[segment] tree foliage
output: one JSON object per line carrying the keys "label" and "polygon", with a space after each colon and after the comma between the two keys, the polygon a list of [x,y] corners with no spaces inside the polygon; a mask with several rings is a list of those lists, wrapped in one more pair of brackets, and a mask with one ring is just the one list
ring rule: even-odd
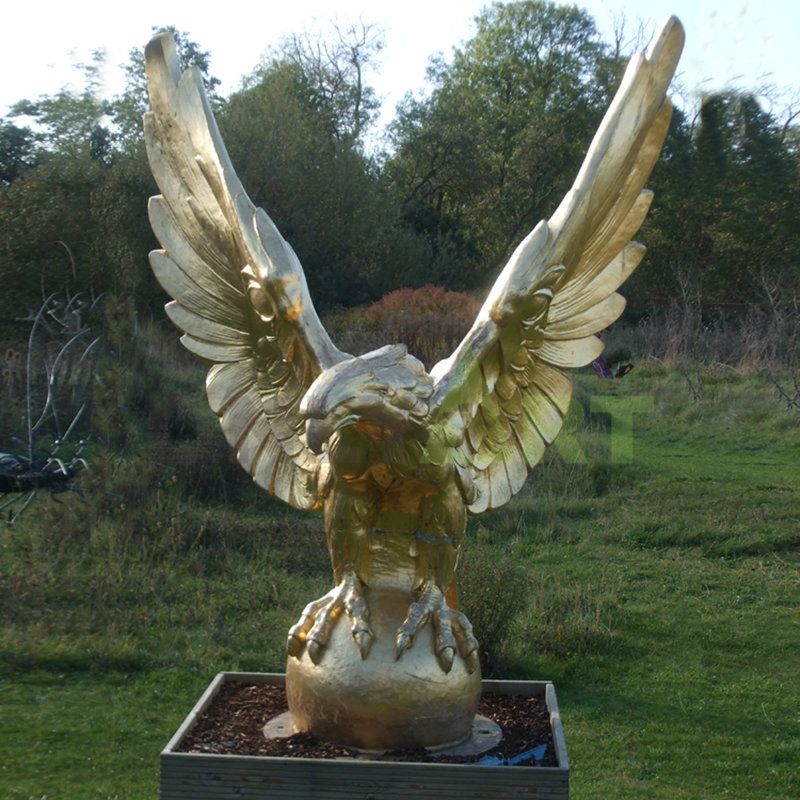
{"label": "tree foliage", "polygon": [[374,89],[367,84],[365,74],[372,68],[384,44],[382,34],[373,26],[361,23],[343,28],[332,25],[332,36],[306,34],[289,36],[273,54],[271,63],[280,62],[296,68],[297,89],[301,92],[306,104],[324,121],[328,132],[340,141],[359,142],[364,132],[372,122],[380,105]]}
{"label": "tree foliage", "polygon": [[754,96],[729,92],[704,97],[694,122],[681,113],[675,113],[663,154],[650,182],[657,198],[640,236],[650,246],[646,270],[640,270],[632,285],[635,297],[659,304],[668,303],[688,287],[702,302],[736,310],[755,303],[764,304],[769,300],[767,289],[776,290],[790,303],[799,291],[800,238],[796,227],[796,207],[800,201],[799,166],[774,118],[762,109]]}
{"label": "tree foliage", "polygon": [[77,91],[66,86],[54,95],[45,95],[33,100],[22,100],[13,105],[9,113],[12,118],[27,118],[38,133],[31,137],[32,150],[38,161],[51,161],[58,158],[81,159],[90,158],[104,163],[110,155],[110,137],[106,128],[104,118],[108,110],[107,104],[99,99],[105,56],[104,50],[95,50],[89,63],[76,65],[83,77],[83,87]]}
{"label": "tree foliage", "polygon": [[[434,61],[429,76],[434,89],[427,99],[407,97],[392,128],[396,153],[388,168],[405,205],[409,219],[435,241],[446,242],[456,262],[467,261],[473,282],[486,281],[485,269],[496,266],[537,221],[548,214],[566,190],[607,100],[609,71],[613,59],[587,13],[577,8],[532,0],[504,5],[496,2],[476,17],[477,33],[448,62]],[[452,280],[464,280],[464,266],[451,266]]]}
{"label": "tree foliage", "polygon": [[0,185],[7,186],[19,177],[28,169],[35,165],[36,161],[35,147],[36,137],[32,130],[26,126],[20,127],[11,122],[1,122],[0,127]]}
{"label": "tree foliage", "polygon": [[[208,53],[185,32],[176,32],[182,66],[195,65],[203,75],[235,166],[252,199],[267,210],[302,260],[319,310],[374,301],[393,289],[436,284],[460,290],[487,287],[515,244],[542,218],[548,217],[569,187],[627,61],[621,37],[604,43],[585,10],[536,0],[489,5],[476,18],[474,35],[446,58],[431,61],[428,93],[406,96],[389,128],[391,151],[377,159],[365,144],[377,110],[377,97],[369,81],[382,47],[382,36],[368,24],[334,29],[329,34],[289,36],[227,99],[217,96]],[[159,313],[164,296],[149,272],[146,254],[155,244],[146,219],[146,199],[157,191],[149,172],[142,142],[141,116],[147,107],[142,51],[131,52],[124,93],[109,102],[98,99],[103,56],[99,50],[82,70],[84,85],[17,103],[0,126],[0,280],[19,311],[40,304],[42,288],[114,294],[116,306],[139,316]],[[790,302],[800,294],[800,238],[795,219],[800,200],[800,116],[790,110],[780,121],[753,97],[729,92],[705,97],[696,110],[677,111],[650,183],[657,197],[640,235],[650,253],[627,290],[634,314],[690,295],[736,312],[753,303]],[[0,319],[0,339],[16,335],[14,312]]]}
{"label": "tree foliage", "polygon": [[[380,46],[371,40],[361,47],[366,35],[362,29],[356,42],[346,45],[337,37],[335,47],[322,47],[312,54],[299,40],[291,40],[245,80],[243,88],[230,97],[218,114],[221,132],[241,180],[254,202],[266,209],[297,252],[303,264],[316,305],[322,310],[337,305],[349,305],[374,299],[412,274],[420,246],[413,234],[401,226],[397,206],[383,186],[375,164],[364,154],[363,139],[373,91],[362,84],[364,72]],[[336,81],[329,81],[324,75],[336,75]]]}

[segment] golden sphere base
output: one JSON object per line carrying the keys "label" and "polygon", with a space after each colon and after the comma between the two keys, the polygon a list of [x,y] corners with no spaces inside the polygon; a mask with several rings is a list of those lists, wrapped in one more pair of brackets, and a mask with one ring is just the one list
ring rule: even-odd
{"label": "golden sphere base", "polygon": [[430,622],[419,631],[413,646],[396,662],[393,655],[396,632],[406,617],[410,600],[408,592],[366,587],[365,595],[370,611],[370,625],[376,638],[368,655],[363,661],[352,638],[348,618],[338,619],[319,664],[314,664],[305,651],[299,658],[289,657],[286,672],[286,691],[289,708],[297,731],[311,733],[323,740],[361,749],[384,750],[408,747],[442,747],[468,739],[480,698],[481,677],[479,668],[469,675],[462,659],[457,655],[449,674],[442,670],[434,653],[433,628]]}

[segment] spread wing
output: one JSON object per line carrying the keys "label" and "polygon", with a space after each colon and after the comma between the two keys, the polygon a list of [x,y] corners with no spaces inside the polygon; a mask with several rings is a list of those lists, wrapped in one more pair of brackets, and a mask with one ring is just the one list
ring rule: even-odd
{"label": "spread wing", "polygon": [[165,34],[155,37],[146,47],[145,58],[152,111],[145,115],[145,137],[151,168],[162,194],[150,199],[149,212],[152,227],[163,248],[150,253],[151,265],[160,284],[175,299],[165,307],[170,318],[183,333],[182,344],[212,365],[205,380],[209,403],[218,416],[228,442],[236,449],[238,460],[259,485],[300,510],[315,505],[318,458],[306,447],[303,417],[299,413],[299,402],[316,376],[345,357],[333,345],[314,311],[300,263],[269,217],[251,203],[234,172],[206,98],[199,72],[195,69],[180,74],[173,38]]}
{"label": "spread wing", "polygon": [[431,418],[448,441],[457,445],[456,461],[476,485],[477,497],[469,507],[471,514],[502,506],[522,487],[529,471],[539,462],[561,428],[571,398],[572,384],[564,369],[589,364],[604,348],[595,334],[618,318],[626,303],[616,290],[641,261],[645,247],[631,240],[647,213],[653,193],[642,189],[657,159],[670,121],[671,105],[665,94],[682,50],[684,35],[679,21],[671,16],[645,53],[633,56],[618,91],[592,143],[575,183],[551,219],[540,223],[517,248],[500,275],[470,331],[450,358],[435,365]]}

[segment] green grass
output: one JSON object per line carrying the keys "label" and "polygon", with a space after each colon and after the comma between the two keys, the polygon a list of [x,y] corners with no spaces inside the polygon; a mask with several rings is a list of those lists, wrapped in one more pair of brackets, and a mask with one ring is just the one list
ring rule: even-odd
{"label": "green grass", "polygon": [[[573,768],[572,795],[576,800],[644,798],[762,798],[794,800],[800,795],[800,428],[800,414],[783,409],[766,380],[727,373],[703,372],[701,398],[695,402],[684,378],[675,372],[641,367],[621,382],[603,382],[581,375],[576,398],[586,408],[594,393],[653,397],[653,413],[634,416],[633,464],[610,464],[610,420],[576,410],[574,435],[585,463],[566,463],[552,452],[512,505],[472,521],[462,585],[463,601],[486,645],[485,663],[503,677],[555,680]],[[91,513],[72,500],[67,507],[39,505],[18,529],[0,532],[0,722],[0,795],[4,798],[155,798],[159,752],[211,678],[219,669],[283,670],[285,633],[306,600],[321,593],[329,583],[320,517],[296,514],[238,484],[228,490],[228,504],[204,505],[192,496],[179,459],[149,470],[145,448],[135,466],[101,461],[94,490],[113,498]]]}

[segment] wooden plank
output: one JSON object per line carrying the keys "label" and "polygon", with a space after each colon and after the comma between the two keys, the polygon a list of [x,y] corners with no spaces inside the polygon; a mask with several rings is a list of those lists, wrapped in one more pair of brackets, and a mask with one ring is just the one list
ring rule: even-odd
{"label": "wooden plank", "polygon": [[197,719],[205,710],[214,698],[225,681],[226,672],[217,674],[184,721],[170,740],[162,752],[162,755],[174,751],[179,745],[183,738],[194,725]]}
{"label": "wooden plank", "polygon": [[325,764],[321,761],[313,764],[260,763],[253,769],[244,771],[231,764],[196,765],[190,770],[169,770],[162,778],[167,782],[216,782],[219,777],[241,778],[245,782],[260,781],[266,779],[282,782],[304,781],[315,775],[323,775],[338,782],[353,780],[366,780],[397,776],[407,780],[425,780],[428,784],[493,779],[525,784],[530,782],[533,777],[547,785],[561,785],[567,781],[567,775],[561,770],[545,773],[546,768],[528,767],[496,767],[459,764],[442,765],[438,764],[416,764],[404,762],[385,762],[366,764],[351,762],[345,765],[332,759]]}
{"label": "wooden plank", "polygon": [[341,773],[351,770],[366,772],[371,770],[384,771],[389,766],[399,766],[405,771],[431,773],[454,771],[461,773],[485,774],[489,773],[530,775],[532,768],[545,779],[559,780],[565,773],[562,767],[488,766],[473,764],[457,764],[447,763],[383,761],[349,758],[324,759],[285,757],[221,755],[197,753],[162,755],[161,764],[170,766],[170,772],[189,772],[201,770],[233,769],[242,774],[260,773],[263,764],[282,771],[296,769],[301,773],[310,769],[318,769],[321,765]]}
{"label": "wooden plank", "polygon": [[176,791],[163,786],[160,800],[234,800],[324,800],[422,800],[507,800],[511,797],[528,798],[535,800],[568,800],[568,790],[565,786],[554,791],[533,785],[517,786],[507,784],[495,785],[482,782],[471,787],[457,786],[392,785],[388,784],[374,785],[355,784],[350,786],[329,787],[302,785],[278,788],[268,785],[259,788],[245,789],[238,787],[220,787],[215,791],[196,786],[188,786]]}
{"label": "wooden plank", "polygon": [[570,770],[569,760],[567,755],[566,744],[554,686],[552,683],[548,683],[546,689],[546,700],[547,706],[550,712],[550,721],[557,758],[559,766],[566,771]]}
{"label": "wooden plank", "polygon": [[285,790],[267,786],[250,790],[230,787],[211,791],[203,787],[187,786],[179,791],[164,786],[160,794],[161,800],[237,800],[379,800],[459,800],[509,800],[510,796],[538,800],[569,800],[566,787],[551,791],[536,786],[480,785],[469,788],[448,786],[444,787],[369,785],[329,788],[300,786]]}
{"label": "wooden plank", "polygon": [[546,692],[546,686],[550,683],[545,681],[523,681],[501,680],[483,680],[481,683],[482,687],[482,691],[489,691],[504,695],[512,695],[526,697],[538,697],[544,699]]}
{"label": "wooden plank", "polygon": [[263,673],[241,672],[223,672],[225,682],[244,683],[250,683],[258,685],[263,684],[285,687],[285,673]]}
{"label": "wooden plank", "polygon": [[[514,695],[529,697],[545,697],[546,687],[553,684],[549,681],[484,680],[482,680],[482,690],[495,692],[499,694]],[[226,672],[222,673],[226,682],[266,684],[285,687],[285,673]]]}
{"label": "wooden plank", "polygon": [[513,796],[566,800],[569,786],[564,776],[559,782],[545,783],[535,780],[530,767],[527,780],[522,775],[489,768],[480,776],[466,776],[456,768],[434,775],[426,772],[410,774],[399,765],[383,764],[384,769],[366,772],[359,770],[336,771],[334,776],[323,764],[316,769],[292,770],[280,774],[273,772],[260,775],[241,776],[235,772],[227,774],[223,771],[202,772],[184,779],[177,777],[161,782],[163,800],[192,796],[197,800],[212,800],[226,797],[249,798],[275,798],[281,800],[298,800],[303,797],[318,800],[350,800],[354,798],[379,797],[383,800],[401,800],[405,798],[453,800],[483,800]]}
{"label": "wooden plank", "polygon": [[566,787],[551,791],[537,786],[519,786],[483,784],[466,788],[459,786],[430,787],[401,785],[395,786],[373,784],[342,787],[311,787],[307,785],[284,789],[276,789],[273,785],[249,790],[238,787],[220,787],[215,791],[196,786],[187,786],[178,791],[164,786],[160,794],[161,800],[433,800],[509,800],[510,796],[533,800],[568,800],[568,791]]}

